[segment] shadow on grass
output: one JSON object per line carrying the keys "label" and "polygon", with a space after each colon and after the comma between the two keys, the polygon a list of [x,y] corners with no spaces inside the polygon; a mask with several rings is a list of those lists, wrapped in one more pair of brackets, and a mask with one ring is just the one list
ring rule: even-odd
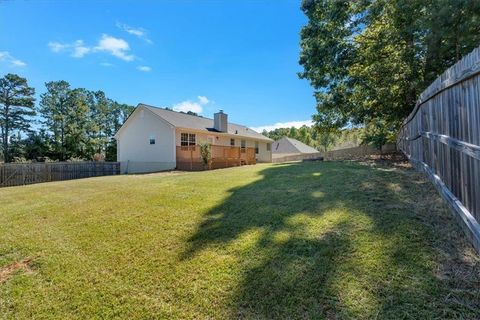
{"label": "shadow on grass", "polygon": [[[232,318],[400,318],[473,317],[479,304],[474,298],[458,303],[447,300],[450,282],[439,275],[438,245],[447,240],[438,234],[438,225],[427,222],[436,219],[447,225],[444,230],[447,234],[456,234],[460,231],[436,197],[434,189],[415,172],[388,168],[371,167],[354,163],[311,163],[279,164],[263,170],[261,179],[242,187],[230,190],[231,194],[223,203],[210,211],[189,241],[189,249],[183,254],[182,259],[192,259],[203,250],[209,248],[238,256],[239,284],[232,296]],[[461,256],[460,246],[450,246],[450,254]]]}

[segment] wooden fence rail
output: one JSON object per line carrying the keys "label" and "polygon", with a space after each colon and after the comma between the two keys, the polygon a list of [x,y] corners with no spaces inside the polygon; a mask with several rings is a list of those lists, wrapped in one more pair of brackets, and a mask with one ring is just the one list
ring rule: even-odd
{"label": "wooden fence rail", "polygon": [[480,178],[480,46],[446,71],[429,86],[421,95],[413,111],[404,121],[397,138],[397,145],[417,168],[424,171],[456,214],[457,218],[471,240],[476,249],[480,252]]}
{"label": "wooden fence rail", "polygon": [[45,182],[67,180],[84,178],[111,175],[115,175],[120,173],[120,162],[52,162],[50,163],[18,163],[0,164],[0,187],[17,186]]}

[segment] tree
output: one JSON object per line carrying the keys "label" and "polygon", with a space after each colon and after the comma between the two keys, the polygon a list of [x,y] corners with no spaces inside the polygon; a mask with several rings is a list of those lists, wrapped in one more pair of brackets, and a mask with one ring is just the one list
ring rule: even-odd
{"label": "tree", "polygon": [[89,105],[90,111],[90,118],[92,121],[90,134],[91,138],[91,145],[94,149],[96,153],[106,154],[105,153],[109,139],[109,131],[110,125],[109,120],[109,116],[111,100],[108,99],[103,91],[94,91],[96,92],[91,92],[90,97]]}
{"label": "tree", "polygon": [[90,110],[89,105],[91,94],[88,90],[81,88],[76,88],[68,92],[67,101],[67,106],[65,116],[65,153],[66,159],[92,159],[96,152],[96,145],[92,142],[92,138],[89,134],[92,126],[94,126],[92,118],[88,116]]}
{"label": "tree", "polygon": [[200,155],[202,159],[203,164],[205,169],[210,169],[211,161],[211,146],[209,143],[205,142],[201,142],[199,145],[200,149]]}
{"label": "tree", "polygon": [[111,129],[107,146],[105,154],[105,161],[117,161],[117,145],[116,141],[113,137],[134,110],[136,108],[127,104],[121,104],[115,101],[111,101],[110,120],[110,127]]}
{"label": "tree", "polygon": [[376,144],[393,138],[403,119],[411,112],[420,93],[441,73],[480,43],[480,2],[476,0],[379,0],[345,1],[323,0],[305,0],[301,6],[309,21],[301,32],[301,48],[300,63],[304,69],[299,76],[310,81],[317,101],[317,114],[313,116],[317,127],[340,129],[348,125],[363,125],[367,130],[363,141]]}
{"label": "tree", "polygon": [[9,148],[10,139],[13,133],[29,132],[30,128],[30,121],[29,117],[35,116],[34,95],[35,91],[34,88],[28,86],[27,80],[15,74],[8,74],[0,79],[0,138],[2,146],[3,158],[5,162],[10,162],[12,159]]}
{"label": "tree", "polygon": [[319,133],[317,137],[317,139],[319,147],[322,147],[323,151],[327,152],[332,145],[336,142],[340,133],[338,130],[334,129],[323,129],[321,127],[317,128],[317,129]]}
{"label": "tree", "polygon": [[47,91],[41,95],[40,106],[40,110],[41,114],[44,119],[44,124],[53,136],[53,152],[57,158],[63,161],[66,160],[66,131],[68,114],[69,110],[70,86],[69,82],[63,81],[53,81],[45,83]]}
{"label": "tree", "polygon": [[34,131],[30,132],[29,133],[26,138],[22,141],[23,145],[23,155],[26,159],[40,161],[44,161],[51,156],[51,147],[50,143],[52,139],[44,129],[40,129],[38,132]]}

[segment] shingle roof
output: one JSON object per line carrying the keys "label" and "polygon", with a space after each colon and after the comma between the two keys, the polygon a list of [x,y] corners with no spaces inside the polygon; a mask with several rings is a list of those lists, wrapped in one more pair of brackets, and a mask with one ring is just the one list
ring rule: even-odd
{"label": "shingle roof", "polygon": [[[175,127],[211,132],[215,132],[213,119],[197,116],[165,109],[151,106],[143,104],[139,104],[138,107],[142,106],[156,114]],[[273,141],[273,140],[245,126],[240,125],[228,122],[228,134],[241,137],[256,139],[256,140]]]}
{"label": "shingle roof", "polygon": [[319,151],[295,139],[287,137],[283,137],[273,143],[272,148],[272,153],[292,154],[301,153],[307,153],[305,154],[314,153],[318,153]]}

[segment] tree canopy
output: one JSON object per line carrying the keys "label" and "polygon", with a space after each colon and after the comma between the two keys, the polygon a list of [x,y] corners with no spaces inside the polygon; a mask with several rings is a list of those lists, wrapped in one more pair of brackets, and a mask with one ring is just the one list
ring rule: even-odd
{"label": "tree canopy", "polygon": [[359,128],[354,128],[332,131],[322,131],[314,126],[307,126],[305,125],[299,128],[292,127],[288,128],[279,128],[269,131],[264,130],[262,134],[274,140],[278,140],[284,137],[292,138],[300,141],[312,147],[322,151],[327,151],[333,148],[345,148],[357,146],[360,144],[363,134],[363,130]]}
{"label": "tree canopy", "polygon": [[29,87],[26,79],[14,74],[6,74],[0,81],[0,137],[2,148],[2,156],[5,162],[11,161],[13,156],[10,150],[11,141],[15,134],[19,134],[30,130],[29,117],[35,116],[34,100],[35,88]]}
{"label": "tree canopy", "polygon": [[411,112],[420,93],[442,72],[480,44],[480,2],[476,0],[365,0],[356,1],[335,0],[303,0],[302,9],[308,19],[308,24],[301,30],[301,51],[299,63],[304,67],[299,76],[310,81],[317,101],[317,113],[312,117],[318,127],[327,130],[344,127],[348,124],[361,125],[365,127],[364,141],[379,145],[393,139],[403,119]]}
{"label": "tree canopy", "polygon": [[16,75],[9,74],[0,79],[0,114],[1,146],[4,162],[34,160],[90,160],[97,158],[105,159],[111,161],[116,160],[116,145],[113,136],[121,126],[133,110],[133,106],[119,103],[107,97],[103,91],[92,91],[82,88],[72,88],[68,82],[62,80],[45,83],[46,91],[40,95],[39,107],[34,106],[34,89],[27,86],[27,80]]}

